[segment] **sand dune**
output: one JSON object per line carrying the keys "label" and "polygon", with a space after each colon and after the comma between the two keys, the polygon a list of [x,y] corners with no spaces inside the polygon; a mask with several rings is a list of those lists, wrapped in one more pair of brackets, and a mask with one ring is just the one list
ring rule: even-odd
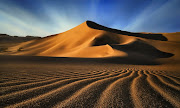
{"label": "sand dune", "polygon": [[15,108],[51,108],[105,108],[148,108],[146,107],[155,108],[173,108],[171,107],[180,108],[180,47],[179,32],[175,33],[134,33],[108,28],[90,21],[87,21],[70,30],[63,33],[53,35],[46,37],[21,43],[15,46],[9,48],[5,51],[0,53],[0,107]]}
{"label": "sand dune", "polygon": [[[68,57],[91,58],[97,58],[112,57],[116,57],[132,59],[136,56],[139,59],[143,61],[148,61],[157,60],[161,62],[178,61],[180,60],[180,57],[177,55],[180,55],[180,41],[178,37],[179,32],[175,33],[161,33],[157,34],[153,33],[135,33],[124,31],[109,28],[98,24],[91,21],[87,21],[74,28],[63,33],[57,34],[40,39],[29,41],[18,45],[13,47],[9,47],[7,51],[1,54],[19,55],[38,56],[62,57]],[[161,59],[165,57],[167,59]]]}

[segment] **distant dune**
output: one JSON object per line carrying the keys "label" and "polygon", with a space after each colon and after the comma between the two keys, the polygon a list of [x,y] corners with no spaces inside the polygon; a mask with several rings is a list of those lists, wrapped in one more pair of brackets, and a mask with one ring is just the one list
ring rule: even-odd
{"label": "distant dune", "polygon": [[9,47],[15,46],[20,43],[32,40],[40,38],[41,37],[33,36],[27,36],[23,37],[17,36],[12,36],[5,34],[0,34],[0,52],[6,51],[8,48]]}
{"label": "distant dune", "polygon": [[108,28],[91,21],[87,21],[68,31],[62,33],[49,36],[42,38],[30,39],[32,40],[18,42],[14,40],[13,44],[9,45],[7,41],[3,44],[8,48],[1,50],[0,55],[0,107],[15,108],[180,108],[180,32],[174,33],[134,33]]}
{"label": "distant dune", "polygon": [[18,36],[12,36],[5,34],[0,34],[0,41],[1,43],[5,43],[6,42],[7,43],[14,42],[12,43],[17,42],[22,42],[31,40],[40,38],[41,37],[33,36],[24,36],[26,37]]}

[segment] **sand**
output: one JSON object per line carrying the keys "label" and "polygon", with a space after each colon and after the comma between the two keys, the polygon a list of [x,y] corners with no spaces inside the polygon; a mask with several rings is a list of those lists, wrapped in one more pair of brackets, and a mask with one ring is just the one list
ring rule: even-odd
{"label": "sand", "polygon": [[78,26],[66,32],[39,39],[24,42],[9,48],[5,51],[1,52],[0,59],[0,106],[2,107],[17,108],[15,107],[26,108],[26,107],[33,108],[39,107],[46,108],[52,107],[65,108],[109,108],[113,107],[118,108],[122,107],[123,108],[145,108],[150,107],[155,108],[159,107],[166,108],[174,107],[179,108],[180,106],[180,47],[179,32],[175,33],[134,33],[108,28],[90,21],[86,21]]}

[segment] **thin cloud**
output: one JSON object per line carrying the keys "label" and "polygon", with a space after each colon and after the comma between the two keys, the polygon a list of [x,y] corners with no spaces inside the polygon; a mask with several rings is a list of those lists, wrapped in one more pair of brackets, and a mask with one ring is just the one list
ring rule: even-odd
{"label": "thin cloud", "polygon": [[[155,5],[155,7],[153,2],[152,5],[151,5],[143,12],[131,23],[124,29],[126,30],[140,32],[166,32],[171,31],[170,28],[167,29],[168,26],[174,24],[174,27],[177,23],[179,17],[180,19],[180,8],[175,8],[173,7],[178,7],[179,4],[180,6],[180,1],[176,0],[171,0],[173,1],[168,1],[164,3],[160,6],[159,7],[159,4]],[[180,30],[180,25],[179,28]]]}

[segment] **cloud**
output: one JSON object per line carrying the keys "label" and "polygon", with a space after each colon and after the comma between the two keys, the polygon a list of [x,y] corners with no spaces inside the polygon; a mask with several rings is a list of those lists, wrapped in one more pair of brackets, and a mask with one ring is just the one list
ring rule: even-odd
{"label": "cloud", "polygon": [[0,22],[1,27],[0,25],[1,34],[2,33],[6,34],[9,33],[7,34],[14,36],[12,35],[18,34],[22,36],[24,36],[28,33],[25,33],[25,31],[21,29],[20,29],[13,25],[6,22]]}
{"label": "cloud", "polygon": [[[15,33],[14,35],[26,36],[25,35],[25,33],[29,35],[42,35],[40,36],[51,34],[44,29],[45,28],[40,28],[45,24],[41,23],[40,19],[38,19],[31,14],[26,11],[22,11],[24,10],[20,8],[12,5],[10,5],[12,8],[5,7],[5,6],[1,4],[0,6],[4,9],[4,11],[0,10],[0,15],[3,20],[2,21],[4,22],[1,22],[1,28],[3,28],[3,29],[0,29],[0,32],[3,32],[8,31],[6,30],[4,31],[5,26],[6,27],[9,27],[7,28],[9,32],[7,32],[7,34],[11,34]],[[18,32],[14,32],[16,29],[17,31]],[[21,33],[19,32],[18,31],[21,31]],[[12,9],[13,7],[13,11]],[[37,26],[38,25],[40,26]]]}
{"label": "cloud", "polygon": [[[40,5],[45,15],[40,16],[40,15],[33,14],[30,12],[15,4],[8,4],[11,8],[9,8],[8,9],[7,4],[0,4],[0,8],[1,7],[3,11],[0,11],[0,17],[4,19],[3,23],[0,24],[2,24],[0,32],[4,33],[6,31],[7,34],[11,34],[16,33],[13,35],[18,35],[22,36],[29,35],[33,35],[44,36],[58,33],[63,32],[72,28],[76,26],[85,21],[85,17],[81,16],[81,12],[79,12],[83,10],[79,7],[75,5],[71,4],[59,7],[54,7],[50,5],[45,2],[42,2]],[[12,31],[8,30],[8,33],[6,29],[5,31],[4,29],[9,26],[12,26],[8,29],[12,28]],[[17,31],[23,31],[22,33],[13,31],[17,29],[19,30]],[[16,27],[16,29],[13,29],[13,27]],[[41,17],[46,17],[48,18],[43,18]]]}
{"label": "cloud", "polygon": [[[176,29],[178,24],[177,23],[180,18],[180,9],[179,4],[180,6],[180,1],[178,0],[170,0],[172,1],[167,1],[163,3],[162,2],[160,7],[159,5],[161,4],[155,4],[154,2],[148,7],[131,23],[125,28],[125,30],[143,32],[176,32],[174,31],[178,29]],[[178,26],[179,30],[180,30],[180,25],[179,28]],[[168,27],[172,26],[171,27],[171,28]]]}

